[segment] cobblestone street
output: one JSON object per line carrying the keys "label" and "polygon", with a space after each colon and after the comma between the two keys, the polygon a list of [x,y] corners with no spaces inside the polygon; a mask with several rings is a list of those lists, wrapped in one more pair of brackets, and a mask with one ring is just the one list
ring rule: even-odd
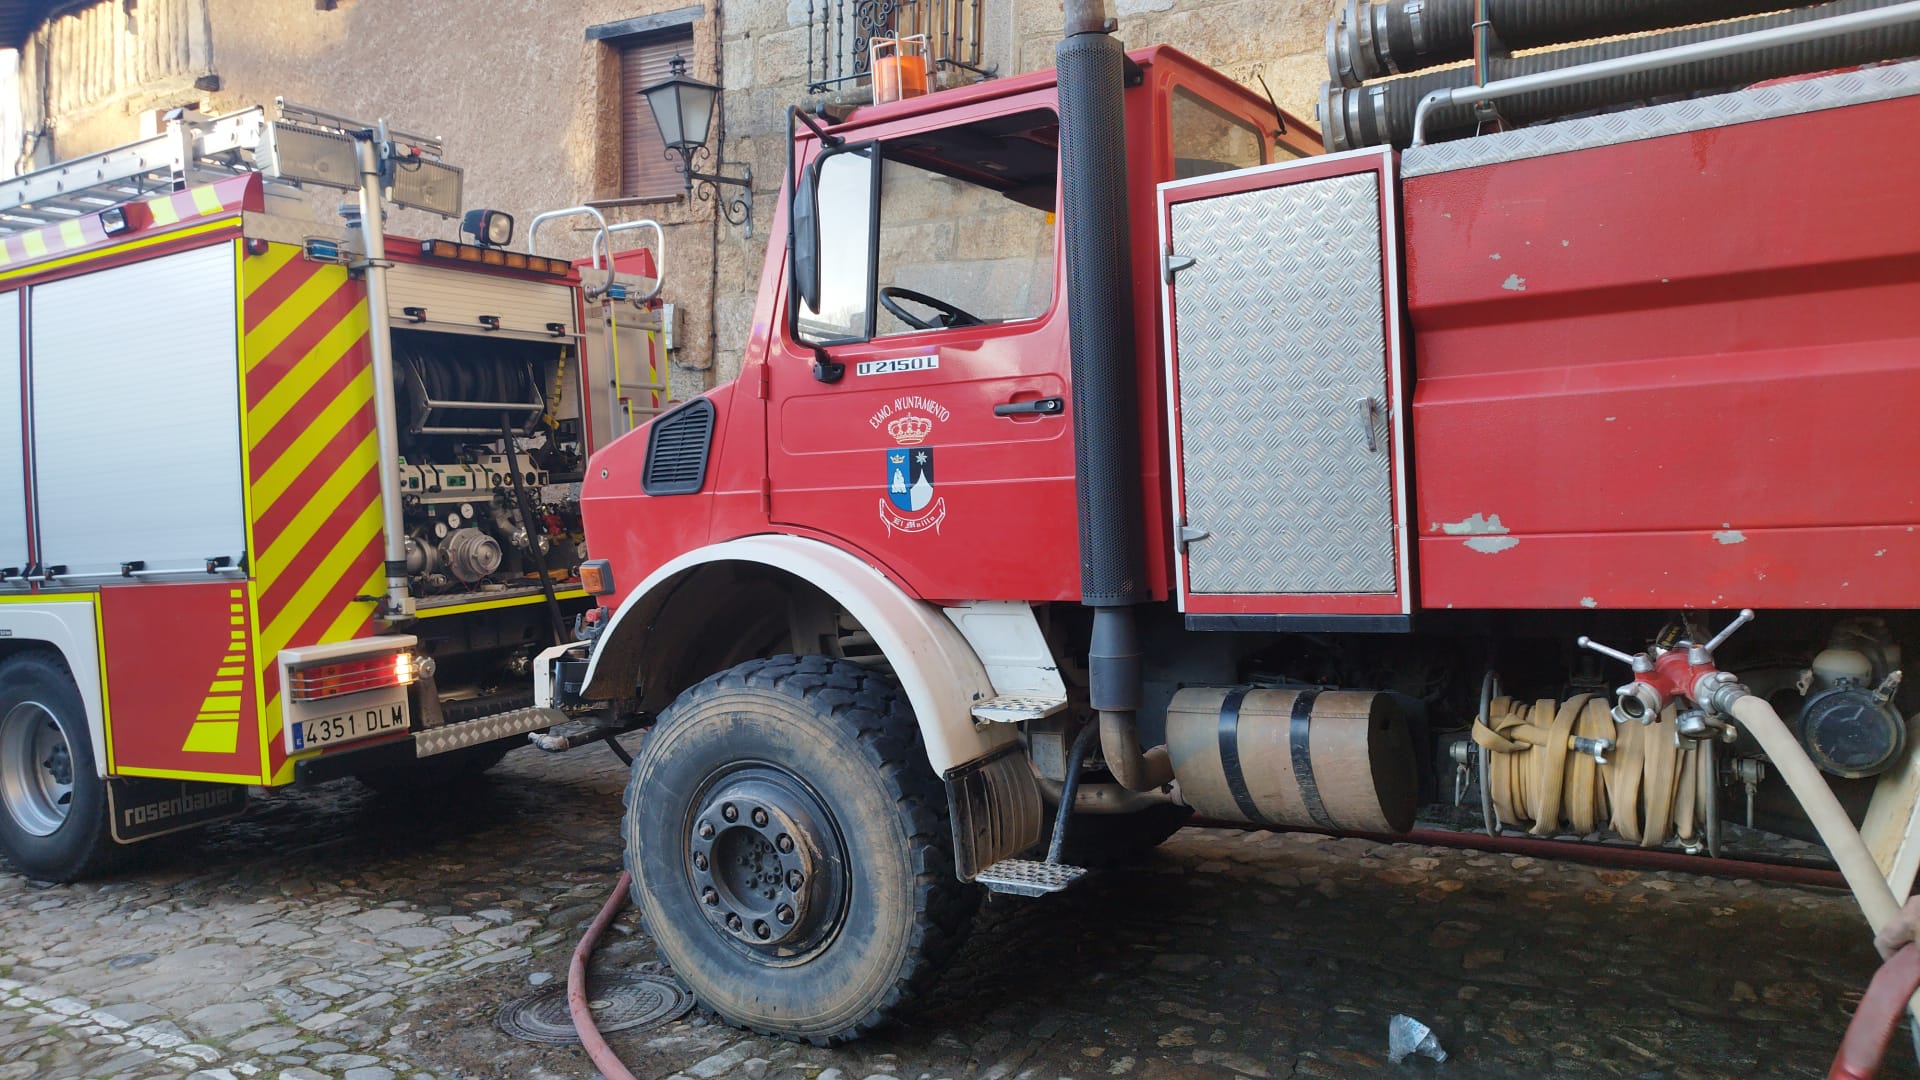
{"label": "cobblestone street", "polygon": [[[1428,848],[1190,828],[1142,865],[1046,901],[993,900],[962,958],[913,1025],[838,1051],[743,1035],[695,1014],[659,1029],[610,1039],[639,1077],[829,1080],[1036,1077],[1335,1077],[1360,1075],[1714,1077],[1821,1076],[1875,960],[1851,900],[1834,892]],[[451,804],[386,802],[351,781],[258,803],[245,820],[214,829],[167,864],[91,885],[49,888],[0,871],[0,1080],[39,1078],[537,1078],[593,1076],[582,1052],[514,1041],[493,1026],[501,1004],[565,976],[567,955],[616,873],[620,765],[598,747],[558,757],[516,751],[483,787]],[[1434,1027],[1451,1060],[1386,1064],[1386,1023],[1401,1012]],[[608,972],[653,960],[629,912],[608,936],[599,965]],[[1888,1075],[1914,1075],[1910,1054],[1898,1044]]]}

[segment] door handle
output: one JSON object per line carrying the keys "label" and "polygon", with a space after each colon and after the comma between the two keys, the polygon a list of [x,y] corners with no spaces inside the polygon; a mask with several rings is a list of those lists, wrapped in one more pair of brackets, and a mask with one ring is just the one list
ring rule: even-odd
{"label": "door handle", "polygon": [[1369,455],[1378,451],[1377,442],[1374,430],[1374,421],[1381,408],[1376,398],[1369,396],[1358,400],[1357,404],[1359,409],[1365,449]]}
{"label": "door handle", "polygon": [[1001,403],[994,407],[994,416],[1007,417],[1022,415],[1039,415],[1050,416],[1063,414],[1065,403],[1062,397],[1055,396]]}

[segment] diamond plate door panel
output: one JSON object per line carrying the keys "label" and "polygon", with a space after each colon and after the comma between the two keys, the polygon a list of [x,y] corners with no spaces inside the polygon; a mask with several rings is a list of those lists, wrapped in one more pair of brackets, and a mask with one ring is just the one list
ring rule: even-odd
{"label": "diamond plate door panel", "polygon": [[1170,208],[1172,250],[1195,261],[1178,273],[1173,292],[1182,476],[1187,526],[1209,534],[1187,547],[1188,592],[1215,595],[1394,594],[1397,586],[1391,431],[1382,289],[1380,179],[1371,171],[1174,203]]}

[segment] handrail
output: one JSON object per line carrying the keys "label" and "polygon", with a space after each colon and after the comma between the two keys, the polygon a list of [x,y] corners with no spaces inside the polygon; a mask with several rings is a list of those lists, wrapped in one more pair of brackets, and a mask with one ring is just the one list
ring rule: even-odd
{"label": "handrail", "polygon": [[[666,279],[666,248],[663,228],[657,221],[650,219],[638,219],[615,224],[606,228],[603,234],[595,237],[593,250],[597,267],[602,237],[606,237],[607,247],[612,247],[610,234],[651,227],[655,235],[655,249],[657,253],[653,288],[643,296],[627,298],[637,305],[648,303],[659,295]],[[609,251],[608,257],[611,282],[613,252]]]}
{"label": "handrail", "polygon": [[[527,227],[527,254],[536,255],[535,240],[540,225],[551,220],[584,214],[592,217],[598,224],[598,231],[592,251],[594,270],[601,270],[601,248],[611,249],[611,242],[607,239],[610,231],[604,216],[599,209],[586,205],[581,205],[544,212],[534,217]],[[587,297],[594,298],[609,292],[614,282],[614,272],[610,262],[605,268],[607,276],[605,282],[597,287],[589,285],[584,289]]]}
{"label": "handrail", "polygon": [[1743,53],[1781,45],[1796,44],[1844,34],[1872,30],[1903,23],[1920,21],[1920,0],[1908,0],[1890,6],[1638,54],[1604,60],[1477,85],[1436,89],[1422,99],[1415,110],[1411,146],[1424,146],[1427,121],[1433,109],[1461,104],[1496,100],[1618,76]]}

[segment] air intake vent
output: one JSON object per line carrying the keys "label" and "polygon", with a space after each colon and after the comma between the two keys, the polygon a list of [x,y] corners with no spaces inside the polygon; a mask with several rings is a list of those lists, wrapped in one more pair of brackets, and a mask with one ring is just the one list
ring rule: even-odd
{"label": "air intake vent", "polygon": [[642,483],[643,492],[650,496],[660,496],[698,493],[704,485],[716,411],[709,400],[701,397],[655,419],[650,428],[647,456]]}

